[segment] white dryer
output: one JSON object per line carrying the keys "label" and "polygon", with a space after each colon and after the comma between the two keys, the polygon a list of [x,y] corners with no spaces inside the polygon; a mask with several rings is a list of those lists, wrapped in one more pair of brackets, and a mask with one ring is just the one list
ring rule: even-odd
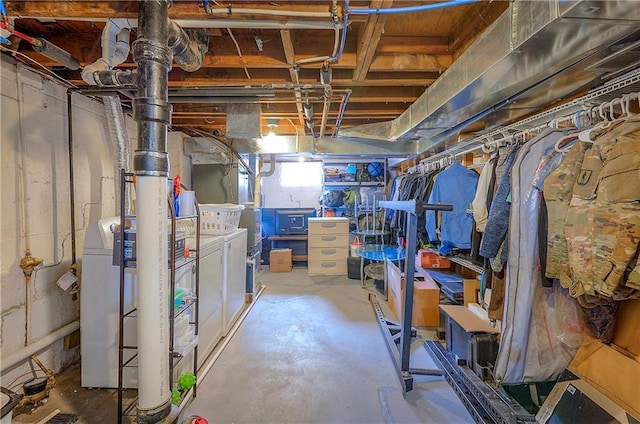
{"label": "white dryer", "polygon": [[223,335],[227,335],[230,329],[242,312],[245,303],[246,281],[246,260],[247,238],[247,229],[241,228],[234,232],[223,236],[224,240],[224,256],[223,260],[224,264],[222,296],[223,298]]}
{"label": "white dryer", "polygon": [[220,236],[202,236],[200,242],[201,249],[200,256],[199,300],[198,311],[199,319],[198,342],[198,368],[200,368],[223,335],[223,304],[222,300],[224,265],[223,259],[224,245],[224,238]]}

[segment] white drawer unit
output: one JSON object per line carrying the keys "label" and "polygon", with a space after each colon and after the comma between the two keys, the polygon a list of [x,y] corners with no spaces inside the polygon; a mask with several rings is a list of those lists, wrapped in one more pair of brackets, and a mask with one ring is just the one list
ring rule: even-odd
{"label": "white drawer unit", "polygon": [[345,275],[347,272],[347,261],[349,250],[349,225],[348,218],[309,218],[308,243],[308,275]]}

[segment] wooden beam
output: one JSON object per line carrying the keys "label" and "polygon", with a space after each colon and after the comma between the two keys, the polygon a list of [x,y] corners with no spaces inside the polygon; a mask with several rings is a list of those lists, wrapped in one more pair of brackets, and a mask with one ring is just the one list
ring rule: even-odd
{"label": "wooden beam", "polygon": [[467,14],[456,26],[452,32],[455,36],[450,45],[450,50],[454,55],[455,60],[476,40],[479,35],[503,13],[508,7],[510,1],[497,0],[492,2],[486,2],[472,3],[471,6],[475,9],[473,13]]}
{"label": "wooden beam", "polygon": [[[329,13],[331,6],[323,2],[314,2],[288,3],[282,7],[276,6],[271,2],[233,2],[231,13],[228,13],[227,3],[213,8],[222,12],[211,15],[206,14],[197,1],[173,1],[168,15],[172,19],[244,19],[249,20],[264,19],[284,21],[291,20],[310,20],[330,22],[330,16],[324,17],[298,17],[288,16],[282,11],[313,12],[322,12]],[[43,17],[93,18],[100,19],[117,18],[121,17],[136,18],[138,13],[138,1],[6,1],[7,16]],[[233,8],[240,9],[264,9],[272,12],[272,14],[244,14],[237,11],[233,13]]]}
{"label": "wooden beam", "polygon": [[385,35],[379,41],[377,49],[377,53],[382,54],[388,53],[395,54],[432,54],[434,55],[450,53],[449,48],[449,37],[419,36],[389,36]]}
{"label": "wooden beam", "polygon": [[[367,20],[365,27],[359,39],[357,50],[357,61],[353,75],[353,79],[357,81],[361,81],[365,79],[366,75],[370,68],[379,42],[382,34],[387,17],[387,15],[370,15]],[[389,8],[392,4],[394,0],[373,0],[370,4],[370,8]]]}
{"label": "wooden beam", "polygon": [[[295,61],[295,54],[290,30],[284,29],[280,31],[281,38],[286,60],[290,66],[289,70],[291,81],[296,84],[299,83],[297,71],[294,67]],[[300,90],[295,90],[296,104],[298,115],[298,120],[303,136],[306,132],[306,127],[302,103],[302,99]]]}

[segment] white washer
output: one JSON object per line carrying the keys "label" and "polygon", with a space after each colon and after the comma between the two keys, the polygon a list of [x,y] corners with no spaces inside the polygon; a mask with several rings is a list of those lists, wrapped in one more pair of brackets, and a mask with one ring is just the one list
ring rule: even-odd
{"label": "white washer", "polygon": [[223,236],[224,238],[224,256],[223,260],[224,264],[222,298],[223,296],[223,335],[227,335],[230,329],[243,310],[245,301],[246,281],[246,260],[247,238],[247,229],[241,228],[234,232]]}
{"label": "white washer", "polygon": [[[113,265],[113,235],[109,229],[112,224],[120,225],[120,217],[113,217],[90,223],[86,231],[83,251],[80,298],[81,306],[81,382],[82,387],[95,387],[116,388],[118,384],[119,318],[119,273],[120,268]],[[125,269],[125,312],[131,310],[135,305],[137,294],[137,286],[135,269]],[[137,340],[136,317],[131,317],[124,320],[125,345],[136,346]],[[125,367],[123,374],[123,387],[137,388],[137,368]],[[124,350],[125,360],[135,355],[136,351],[131,349]]]}

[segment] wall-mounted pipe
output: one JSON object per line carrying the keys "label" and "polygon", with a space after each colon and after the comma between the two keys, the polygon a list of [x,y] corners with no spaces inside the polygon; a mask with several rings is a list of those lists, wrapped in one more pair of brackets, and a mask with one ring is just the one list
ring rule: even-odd
{"label": "wall-mounted pipe", "polygon": [[73,148],[73,114],[72,91],[67,89],[67,134],[69,167],[70,213],[71,243],[72,267],[76,264],[76,237],[75,230],[76,232],[75,223],[75,192],[74,171]]}
{"label": "wall-mounted pipe", "polygon": [[271,154],[267,163],[269,163],[270,167],[267,171],[263,172],[261,171],[256,175],[254,189],[254,203],[256,208],[260,208],[261,204],[260,190],[261,184],[261,179],[264,177],[270,176],[274,174],[276,161],[275,160],[275,154]]}
{"label": "wall-mounted pipe", "polygon": [[16,352],[9,355],[3,356],[1,363],[1,369],[0,373],[4,373],[13,368],[16,364],[20,363],[49,346],[55,342],[79,329],[80,327],[80,322],[76,320],[55,331],[50,333]]}

